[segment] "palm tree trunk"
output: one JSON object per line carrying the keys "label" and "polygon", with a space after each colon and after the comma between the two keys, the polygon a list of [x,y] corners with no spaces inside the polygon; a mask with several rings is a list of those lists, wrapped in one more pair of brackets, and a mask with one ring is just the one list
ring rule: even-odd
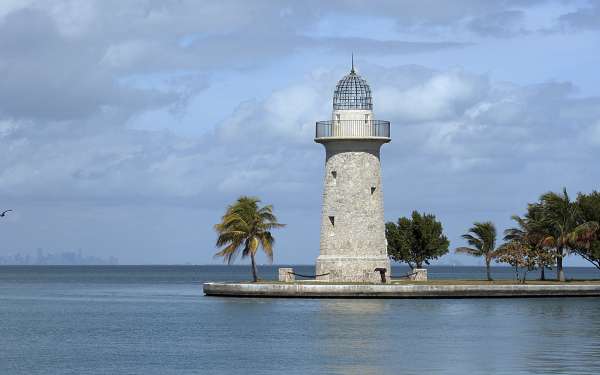
{"label": "palm tree trunk", "polygon": [[486,271],[487,279],[488,281],[492,281],[490,267],[490,260],[488,259],[486,259]]}
{"label": "palm tree trunk", "polygon": [[557,257],[557,280],[563,282],[565,281],[565,276],[563,266],[563,260],[562,249],[561,249],[558,256]]}
{"label": "palm tree trunk", "polygon": [[253,281],[256,282],[258,281],[257,272],[257,268],[255,260],[255,254],[251,252],[250,254],[251,256],[252,271],[253,277]]}

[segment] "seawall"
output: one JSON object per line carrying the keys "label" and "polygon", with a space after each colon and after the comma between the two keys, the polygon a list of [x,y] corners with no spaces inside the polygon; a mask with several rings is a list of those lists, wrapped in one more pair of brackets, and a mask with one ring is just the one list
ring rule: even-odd
{"label": "seawall", "polygon": [[296,298],[518,298],[561,297],[600,297],[600,284],[556,285],[439,285],[413,284],[316,284],[294,283],[239,283],[209,282],[203,284],[204,293],[208,296],[237,297]]}

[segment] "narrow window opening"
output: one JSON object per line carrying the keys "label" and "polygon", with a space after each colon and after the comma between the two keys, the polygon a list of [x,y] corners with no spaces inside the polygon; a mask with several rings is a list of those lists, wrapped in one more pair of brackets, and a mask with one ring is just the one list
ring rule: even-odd
{"label": "narrow window opening", "polygon": [[330,220],[332,226],[335,226],[335,217],[333,216],[329,216],[329,220]]}
{"label": "narrow window opening", "polygon": [[371,189],[371,195],[373,195],[376,190],[376,187],[372,186]]}
{"label": "narrow window opening", "polygon": [[331,173],[333,178],[336,179],[337,177],[337,172],[336,171],[332,171]]}
{"label": "narrow window opening", "polygon": [[336,114],[336,119],[338,122],[339,124],[340,120],[340,114]]}

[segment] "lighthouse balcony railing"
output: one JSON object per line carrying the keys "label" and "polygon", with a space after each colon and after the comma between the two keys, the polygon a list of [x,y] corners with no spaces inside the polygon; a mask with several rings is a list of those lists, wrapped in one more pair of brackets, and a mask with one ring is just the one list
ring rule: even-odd
{"label": "lighthouse balcony railing", "polygon": [[332,138],[390,138],[390,121],[374,120],[335,120],[333,121],[320,121],[316,123],[316,132],[315,139]]}

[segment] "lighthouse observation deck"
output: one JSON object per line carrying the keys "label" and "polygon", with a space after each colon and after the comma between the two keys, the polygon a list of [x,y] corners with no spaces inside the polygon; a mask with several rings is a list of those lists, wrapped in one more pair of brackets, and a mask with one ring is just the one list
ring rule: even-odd
{"label": "lighthouse observation deck", "polygon": [[386,142],[390,140],[390,122],[379,120],[335,120],[331,121],[320,121],[316,123],[315,142],[339,139],[380,139]]}

